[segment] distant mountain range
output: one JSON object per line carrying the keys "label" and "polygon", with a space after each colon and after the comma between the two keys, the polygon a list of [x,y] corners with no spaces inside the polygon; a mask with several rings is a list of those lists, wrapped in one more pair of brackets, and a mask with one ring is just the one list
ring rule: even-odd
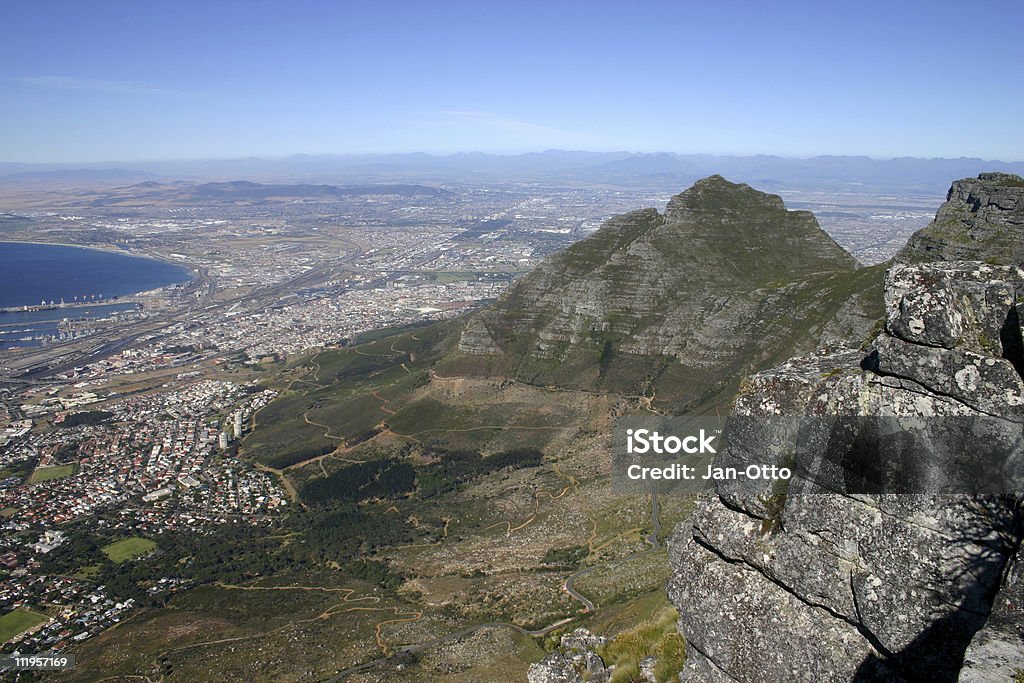
{"label": "distant mountain range", "polygon": [[424,154],[298,155],[282,158],[261,158],[98,163],[89,165],[0,163],[0,184],[29,183],[118,183],[161,179],[201,181],[237,179],[268,182],[351,184],[419,182],[496,181],[539,181],[577,183],[600,183],[674,189],[711,174],[720,174],[767,189],[824,188],[919,191],[941,196],[951,177],[971,177],[988,170],[1024,174],[1024,162],[1008,162],[966,158],[912,158],[877,159],[861,156],[820,156],[802,159],[768,155],[740,156],[689,155],[670,153],[597,152],[549,150],[544,152],[515,155],[464,153],[442,156]]}
{"label": "distant mountain range", "polygon": [[[416,184],[337,185],[290,183],[259,183],[248,181],[197,183],[178,181],[167,183],[148,180],[131,185],[105,184],[87,193],[75,193],[75,201],[83,194],[89,205],[95,207],[132,207],[154,205],[200,204],[205,205],[230,204],[266,204],[307,200],[328,201],[335,199],[363,196],[414,198],[443,198],[452,194],[448,191],[440,188]],[[103,178],[124,178],[122,174],[103,176]],[[62,178],[66,178],[66,172],[53,171]],[[61,187],[66,186],[65,181],[53,181]]]}

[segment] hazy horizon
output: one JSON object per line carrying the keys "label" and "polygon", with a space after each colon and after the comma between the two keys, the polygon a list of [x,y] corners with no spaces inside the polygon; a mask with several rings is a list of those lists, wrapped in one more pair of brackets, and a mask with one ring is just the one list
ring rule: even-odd
{"label": "hazy horizon", "polygon": [[264,161],[271,162],[304,159],[353,159],[379,157],[427,157],[440,160],[456,157],[475,157],[514,158],[549,154],[610,155],[622,155],[626,157],[645,157],[674,156],[682,158],[694,158],[699,157],[729,159],[778,159],[786,161],[807,161],[832,158],[863,159],[878,162],[905,160],[930,161],[977,161],[1012,164],[1023,164],[1024,158],[992,158],[964,155],[954,157],[948,156],[883,155],[820,153],[816,154],[792,155],[761,152],[726,154],[662,150],[644,151],[640,150],[614,149],[607,150],[547,148],[517,152],[492,152],[470,149],[451,152],[433,152],[421,150],[349,152],[308,152],[304,151],[276,154],[254,154],[231,156],[194,156],[135,158],[101,158],[85,160],[73,159],[53,161],[26,161],[18,159],[0,159],[0,165],[7,166],[54,167],[80,166],[83,170],[91,166],[106,166],[120,164],[131,166],[166,163],[202,163]]}

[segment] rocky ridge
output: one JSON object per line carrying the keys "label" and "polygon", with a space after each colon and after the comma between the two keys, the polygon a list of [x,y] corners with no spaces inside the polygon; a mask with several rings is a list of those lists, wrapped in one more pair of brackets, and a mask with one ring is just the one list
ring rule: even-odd
{"label": "rocky ridge", "polygon": [[[1020,321],[1024,272],[1016,265],[992,265],[1013,257],[994,258],[987,235],[1002,240],[1017,222],[1019,178],[984,175],[977,181],[958,181],[936,219],[937,225],[958,214],[976,242],[973,251],[946,247],[929,236],[911,241],[885,279],[886,326],[870,344],[841,350],[823,349],[753,376],[734,403],[734,415],[755,418],[722,460],[776,459],[806,474],[788,488],[730,482],[700,503],[691,521],[677,528],[670,543],[670,598],[680,611],[680,630],[687,641],[687,662],[681,681],[1011,680],[1024,663],[1021,623],[1020,517],[1016,497],[1009,495],[966,495],[940,485],[951,454],[925,449],[923,459],[881,475],[933,484],[928,495],[900,495],[826,486],[821,494],[820,463],[802,462],[791,423],[772,416],[822,416],[824,424],[858,416],[899,416],[916,418],[929,429],[948,429],[958,418],[983,418],[996,425],[985,438],[1011,447],[1019,443],[1024,415],[1024,357]],[[1019,448],[996,479],[1014,491],[1020,484]],[[983,261],[944,261],[936,256],[967,253]],[[961,443],[952,456],[972,458],[972,444]],[[847,485],[864,473],[844,472]],[[928,420],[943,415],[954,421]]]}
{"label": "rocky ridge", "polygon": [[1024,263],[1024,240],[1020,240],[1024,226],[1024,180],[1020,176],[1003,173],[984,173],[975,178],[962,179],[953,183],[933,222],[913,235],[904,248],[896,257],[896,261],[929,261],[978,260],[1001,265]]}
{"label": "rocky ridge", "polygon": [[880,315],[881,269],[863,268],[825,233],[808,211],[787,211],[781,199],[712,175],[671,199],[663,213],[648,208],[613,218],[591,237],[550,258],[516,284],[494,306],[469,318],[458,345],[463,364],[528,382],[653,396],[691,407],[735,391],[729,380],[771,365],[798,349],[811,350],[821,340],[863,335]]}
{"label": "rocky ridge", "polygon": [[528,672],[528,683],[607,683],[613,667],[607,667],[597,651],[608,642],[606,638],[594,635],[584,628],[577,628],[573,632],[561,636],[559,644],[551,653],[542,660],[531,665]]}

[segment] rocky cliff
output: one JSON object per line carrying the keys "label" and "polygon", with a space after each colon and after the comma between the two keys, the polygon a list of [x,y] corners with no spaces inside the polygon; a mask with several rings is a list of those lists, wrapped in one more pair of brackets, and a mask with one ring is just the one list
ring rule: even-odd
{"label": "rocky cliff", "polygon": [[930,225],[916,233],[897,257],[897,261],[978,260],[993,264],[1024,264],[1024,241],[1020,238],[1024,227],[1024,179],[1016,175],[1001,173],[985,173],[978,177],[954,181],[947,195],[947,199]]}
{"label": "rocky cliff", "polygon": [[821,229],[809,211],[787,211],[780,198],[712,175],[670,200],[663,214],[651,208],[615,217],[589,238],[552,257],[516,284],[496,305],[469,318],[459,344],[463,371],[473,368],[529,382],[652,396],[679,409],[691,408],[733,393],[739,377],[778,362],[797,349],[811,350],[821,339],[863,334],[880,315],[880,269],[862,268]]}
{"label": "rocky cliff", "polygon": [[[670,599],[679,608],[688,657],[682,681],[1012,680],[1017,668],[1024,669],[1024,643],[1021,639],[1020,522],[1016,496],[1000,494],[1019,488],[1021,424],[1024,420],[1024,360],[1019,313],[1024,279],[1021,262],[1020,178],[992,175],[956,183],[934,223],[913,239],[885,280],[886,326],[870,344],[820,351],[754,375],[734,403],[734,415],[747,417],[746,430],[722,459],[772,458],[799,473],[787,488],[730,482],[702,501],[691,520],[677,528],[670,544]],[[795,447],[797,432],[782,416],[819,416],[828,430],[858,416],[915,417],[926,434],[912,461],[876,463],[879,471],[863,472],[863,461],[831,461],[831,479],[814,454]],[[997,475],[971,495],[957,488],[955,476],[984,467],[999,467]],[[950,442],[951,426],[972,418],[987,420],[984,437]],[[952,244],[935,236],[956,215],[962,239]],[[996,444],[1004,462],[985,461],[976,444]],[[910,495],[889,493],[910,481],[930,493]],[[1009,265],[943,260],[950,256],[966,256]],[[946,447],[937,446],[935,431],[944,432]]]}

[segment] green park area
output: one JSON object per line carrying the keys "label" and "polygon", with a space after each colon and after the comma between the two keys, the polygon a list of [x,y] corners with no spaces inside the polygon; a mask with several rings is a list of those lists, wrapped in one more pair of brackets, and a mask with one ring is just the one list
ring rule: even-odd
{"label": "green park area", "polygon": [[37,483],[69,476],[75,474],[76,468],[76,464],[67,464],[53,467],[38,468],[33,471],[29,483]]}
{"label": "green park area", "polygon": [[22,608],[18,608],[0,617],[0,642],[5,642],[30,629],[49,620],[48,616]]}
{"label": "green park area", "polygon": [[103,552],[108,558],[114,562],[119,563],[142,556],[156,548],[156,543],[149,539],[141,537],[130,537],[115,542],[102,547]]}

